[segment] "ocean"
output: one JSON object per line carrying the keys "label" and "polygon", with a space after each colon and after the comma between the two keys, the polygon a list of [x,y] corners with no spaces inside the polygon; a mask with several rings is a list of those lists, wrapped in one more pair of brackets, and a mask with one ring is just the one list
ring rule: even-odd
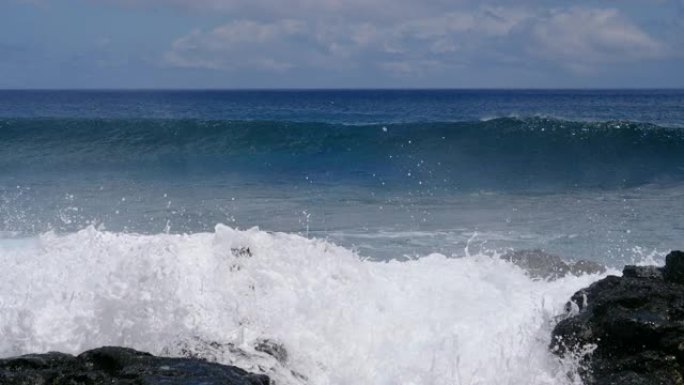
{"label": "ocean", "polygon": [[[104,91],[0,91],[0,353],[0,357],[55,350],[73,353],[103,345],[122,345],[166,355],[196,355],[268,374],[280,384],[578,384],[574,364],[549,354],[550,333],[571,294],[608,274],[618,274],[623,264],[662,264],[665,253],[684,246],[684,90],[358,90]],[[510,251],[538,249],[570,261],[591,260],[607,267],[607,272],[549,280],[536,278],[498,257]],[[279,361],[256,348],[262,340],[276,341],[289,353]]]}

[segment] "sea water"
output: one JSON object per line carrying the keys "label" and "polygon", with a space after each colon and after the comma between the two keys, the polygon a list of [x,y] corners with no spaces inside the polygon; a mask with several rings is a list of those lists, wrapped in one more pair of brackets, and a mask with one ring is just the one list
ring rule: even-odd
{"label": "sea water", "polygon": [[[665,252],[684,245],[684,91],[336,91],[1,91],[0,99],[0,356],[57,350],[74,353],[102,345],[122,345],[166,355],[196,355],[268,374],[282,384],[576,384],[574,363],[560,360],[547,351],[551,331],[570,295],[626,263],[661,263]],[[587,258],[609,267],[607,273],[549,280],[529,277],[525,271],[498,258],[503,252],[539,248],[570,261]],[[288,352],[279,361],[255,348],[263,340],[275,341]]]}

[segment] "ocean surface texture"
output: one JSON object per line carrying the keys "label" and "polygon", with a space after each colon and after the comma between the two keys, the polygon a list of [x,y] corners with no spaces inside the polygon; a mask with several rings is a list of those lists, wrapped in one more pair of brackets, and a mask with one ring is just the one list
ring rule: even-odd
{"label": "ocean surface texture", "polygon": [[[122,345],[166,355],[194,354],[271,375],[279,384],[576,384],[574,362],[562,362],[547,351],[551,330],[571,293],[602,277],[598,275],[571,276],[551,281],[530,278],[522,269],[497,257],[512,250],[542,249],[572,262],[583,258],[605,265],[612,274],[625,263],[661,263],[664,253],[684,246],[684,91],[411,91],[0,91],[0,356],[57,350],[73,353],[103,345]],[[282,345],[288,356],[278,360],[257,348],[265,339]]]}

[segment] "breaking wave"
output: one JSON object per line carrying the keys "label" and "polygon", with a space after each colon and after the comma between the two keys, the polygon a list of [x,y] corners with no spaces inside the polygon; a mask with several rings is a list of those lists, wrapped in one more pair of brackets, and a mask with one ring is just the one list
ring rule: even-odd
{"label": "breaking wave", "polygon": [[270,233],[254,229],[241,231],[219,224],[213,233],[141,235],[105,232],[91,228],[65,235],[49,233],[33,238],[0,241],[0,260],[4,273],[0,285],[0,356],[56,350],[74,353],[101,345],[124,345],[158,354],[199,356],[268,374],[282,384],[569,384],[569,366],[547,352],[551,329],[570,295],[600,277],[596,275],[570,276],[553,281],[529,278],[522,269],[495,257],[462,251],[457,259],[435,254],[409,261],[370,262],[337,245],[284,233]]}
{"label": "breaking wave", "polygon": [[407,179],[423,185],[463,189],[501,188],[508,189],[632,186],[653,183],[674,183],[684,181],[684,130],[628,121],[593,122],[569,121],[546,118],[501,118],[473,122],[342,125],[319,123],[268,121],[226,121],[123,119],[19,119],[0,120],[0,168],[12,172],[49,170],[144,170],[148,172],[227,173],[262,175],[289,180],[312,175],[321,180],[344,180],[361,183],[413,186]]}

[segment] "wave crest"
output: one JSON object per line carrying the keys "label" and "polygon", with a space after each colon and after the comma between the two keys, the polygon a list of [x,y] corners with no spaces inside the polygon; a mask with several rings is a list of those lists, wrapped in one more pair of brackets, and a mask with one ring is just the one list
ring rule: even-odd
{"label": "wave crest", "polygon": [[489,121],[448,123],[440,122],[350,126],[319,123],[248,121],[59,119],[7,119],[0,121],[0,166],[11,172],[31,170],[138,170],[215,175],[225,173],[244,175],[274,175],[285,180],[300,180],[314,174],[318,180],[343,180],[352,182],[401,186],[429,185],[436,188],[461,189],[604,187],[627,186],[684,180],[684,130],[643,123],[618,121],[604,122],[565,121],[547,118],[498,118]]}

